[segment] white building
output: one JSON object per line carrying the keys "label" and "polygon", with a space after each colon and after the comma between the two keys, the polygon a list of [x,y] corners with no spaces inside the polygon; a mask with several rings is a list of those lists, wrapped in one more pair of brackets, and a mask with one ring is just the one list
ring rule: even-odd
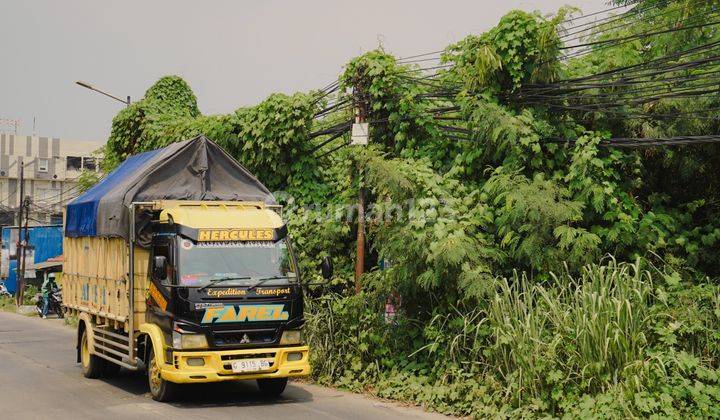
{"label": "white building", "polygon": [[99,171],[97,153],[103,147],[103,142],[83,141],[46,137],[0,134],[0,225],[17,225],[16,212],[21,202],[19,178],[19,166],[24,165],[24,195],[31,197],[32,203],[30,217],[31,224],[46,223],[62,223],[62,206],[79,194],[77,180],[82,170]]}

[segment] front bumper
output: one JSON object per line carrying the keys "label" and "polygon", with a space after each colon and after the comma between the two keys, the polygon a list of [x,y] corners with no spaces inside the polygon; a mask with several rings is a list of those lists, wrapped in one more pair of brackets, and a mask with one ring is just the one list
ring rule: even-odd
{"label": "front bumper", "polygon": [[[196,383],[267,378],[281,378],[306,376],[310,374],[309,353],[309,346],[296,346],[295,347],[261,348],[217,351],[211,350],[173,352],[173,358],[162,365],[161,376],[164,380],[175,383]],[[266,360],[270,363],[270,368],[263,371],[247,373],[234,373],[231,368],[231,361],[243,359]],[[192,366],[188,364],[188,358],[204,358],[204,366]],[[302,353],[302,359],[295,361],[287,361],[288,353]]]}

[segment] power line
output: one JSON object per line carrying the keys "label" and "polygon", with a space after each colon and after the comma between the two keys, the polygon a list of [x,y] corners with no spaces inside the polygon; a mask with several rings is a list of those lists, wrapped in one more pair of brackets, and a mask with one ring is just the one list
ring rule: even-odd
{"label": "power line", "polygon": [[687,50],[673,52],[658,58],[631,65],[624,66],[596,73],[590,75],[560,80],[549,84],[536,85],[530,84],[524,86],[525,89],[533,89],[550,88],[562,84],[571,84],[585,81],[601,79],[607,77],[623,74],[628,71],[641,71],[645,68],[656,66],[674,60],[678,60],[684,57],[691,56],[708,51],[712,51],[720,47],[720,41],[714,41],[694,47]]}
{"label": "power line", "polygon": [[424,62],[432,61],[436,61],[441,59],[441,57],[437,56],[439,57],[426,58],[422,59],[418,59],[399,61],[395,61],[399,64],[408,64]]}
{"label": "power line", "polygon": [[[682,136],[651,138],[612,138],[601,140],[598,146],[602,147],[623,148],[635,148],[664,146],[675,146],[720,143],[720,135],[702,135],[700,136]],[[573,144],[578,140],[574,139],[554,138],[548,138],[544,141],[555,143],[564,143]]]}
{"label": "power line", "polygon": [[[443,54],[446,50],[444,49],[397,58],[396,63],[401,64],[405,64],[438,60],[440,57],[425,58],[425,57]],[[610,8],[605,9],[573,18],[567,19],[562,23],[567,23],[582,19],[586,19],[596,15],[608,13],[614,10],[630,7],[630,5],[638,3],[638,0],[634,0],[625,4]],[[591,25],[598,25],[605,20],[618,17],[613,15],[597,21],[589,22],[564,29],[573,29],[584,26]],[[648,10],[654,8],[659,7],[659,3],[654,5],[647,7]],[[435,69],[433,67],[421,70]]]}
{"label": "power line", "polygon": [[346,108],[348,107],[342,105],[347,105],[352,106],[352,98],[344,98],[346,99],[339,100],[323,109],[317,112],[313,117],[318,118],[326,115],[334,111]]}
{"label": "power line", "polygon": [[584,15],[579,16],[574,18],[567,19],[563,22],[571,22],[587,18],[601,14],[610,12],[617,9],[629,7],[632,4],[636,4],[640,0],[634,0],[624,3],[626,4],[616,6],[611,8],[605,9]]}
{"label": "power line", "polygon": [[[647,32],[620,37],[603,40],[599,40],[571,46],[564,46],[559,48],[560,50],[573,49],[581,47],[592,46],[613,43],[617,43],[623,41],[628,41],[663,34],[688,30],[701,28],[716,25],[720,22],[719,20],[687,26],[678,27],[655,31]],[[702,16],[701,18],[706,18],[706,16]]]}
{"label": "power line", "polygon": [[[567,79],[544,85],[527,85],[507,98],[523,104],[533,104],[551,107],[604,112],[610,108],[637,105],[666,98],[677,98],[699,96],[716,93],[718,89],[704,89],[719,85],[717,64],[720,60],[720,54],[711,54],[719,50],[720,41],[715,41],[648,61],[577,78]],[[689,61],[685,60],[703,53],[707,56]],[[565,104],[566,101],[575,101],[583,103],[575,106]],[[603,99],[609,101],[597,103],[586,103],[590,101]],[[688,70],[695,72],[687,74]]]}
{"label": "power line", "polygon": [[440,54],[444,52],[446,50],[442,49],[444,50],[439,50],[421,54],[414,55],[412,56],[402,57],[397,59],[396,62],[404,61],[417,58],[424,57],[431,55]]}
{"label": "power line", "polygon": [[[617,101],[635,98],[643,98],[642,94],[651,96],[655,94],[687,92],[692,89],[707,88],[720,84],[720,69],[703,72],[696,75],[670,77],[665,79],[616,84],[612,83],[604,85],[577,87],[577,89],[561,90],[556,92],[538,93],[529,92],[507,98],[524,103],[532,102],[533,100],[556,101],[612,99]],[[587,90],[598,90],[598,92],[582,93]],[[602,89],[617,89],[611,92]]]}
{"label": "power line", "polygon": [[310,139],[323,135],[334,134],[339,130],[347,129],[348,127],[352,125],[352,120],[336,124],[328,128],[316,131],[309,134],[308,137]]}
{"label": "power line", "polygon": [[[568,28],[563,28],[567,31],[590,25],[589,27],[572,32],[567,32],[558,38],[566,43],[574,39],[568,40],[567,37],[591,31],[603,27],[602,32],[606,32],[628,26],[630,24],[636,23],[635,21],[623,23],[623,24],[611,27],[606,27],[606,25],[630,18],[634,18],[643,13],[654,9],[658,9],[662,6],[666,6],[671,0],[666,0],[646,6],[637,6],[619,15],[611,15],[605,18]],[[661,10],[659,14],[653,17],[657,17],[668,11],[666,10]],[[583,38],[581,35],[575,39]],[[647,16],[643,19],[647,20]]]}
{"label": "power line", "polygon": [[[678,32],[710,26],[720,23],[719,21],[694,25],[677,27],[670,29],[652,31],[636,34],[630,36],[596,41],[589,43],[577,45],[569,47],[562,47],[559,49],[574,49],[584,45],[586,48],[563,55],[560,58],[564,60],[568,60],[596,52],[620,46],[635,41],[644,39],[655,36],[669,33]],[[708,16],[697,16],[687,21],[702,21]],[[664,25],[657,25],[654,30],[660,27]],[[712,17],[718,17],[716,15]]]}
{"label": "power line", "polygon": [[350,126],[346,129],[340,130],[335,134],[324,140],[310,151],[310,153],[315,153],[315,152],[336,139],[342,136],[350,131]]}
{"label": "power line", "polygon": [[318,159],[320,159],[339,150],[340,149],[345,147],[349,145],[351,143],[346,143],[343,143],[332,149],[316,157]]}
{"label": "power line", "polygon": [[57,194],[50,197],[47,197],[42,200],[44,201],[48,201],[61,196],[66,195],[77,190],[80,186],[79,182],[75,184],[75,185],[63,191],[61,186],[61,191]]}
{"label": "power line", "polygon": [[315,99],[312,104],[313,107],[322,101],[326,97],[339,89],[340,82],[339,78],[320,89],[317,93],[318,96]]}

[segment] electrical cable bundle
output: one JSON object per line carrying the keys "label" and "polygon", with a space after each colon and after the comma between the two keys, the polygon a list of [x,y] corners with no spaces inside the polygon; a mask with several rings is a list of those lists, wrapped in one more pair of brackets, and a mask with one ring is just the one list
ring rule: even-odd
{"label": "electrical cable bundle", "polygon": [[[660,146],[666,147],[669,146],[678,146],[699,144],[720,143],[720,135],[703,135],[699,136],[679,136],[660,138],[611,138],[602,141],[597,145],[601,147],[618,148],[638,148]],[[545,142],[572,144],[577,140],[556,138],[547,138]]]}
{"label": "electrical cable bundle", "polygon": [[[562,80],[543,85],[527,85],[507,96],[506,100],[517,104],[546,106],[551,109],[562,109],[578,111],[618,113],[632,115],[640,113],[618,111],[628,108],[635,108],[664,99],[677,99],[715,96],[720,90],[720,41],[713,41],[687,50],[671,53],[659,58],[586,76]],[[645,116],[652,117],[652,113]]]}

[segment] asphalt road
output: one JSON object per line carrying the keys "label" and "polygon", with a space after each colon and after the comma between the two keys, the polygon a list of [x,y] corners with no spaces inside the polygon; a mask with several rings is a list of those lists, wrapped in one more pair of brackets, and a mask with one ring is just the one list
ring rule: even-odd
{"label": "asphalt road", "polygon": [[151,400],[144,374],[122,370],[116,378],[95,380],[83,378],[79,364],[75,363],[74,329],[63,325],[61,320],[32,318],[0,311],[0,417],[10,419],[143,419],[222,418],[245,419],[370,419],[393,418],[434,419],[445,417],[415,408],[379,401],[362,396],[304,383],[292,382],[280,399],[268,399],[259,394],[254,382],[191,385],[184,388],[178,403],[159,403]]}

